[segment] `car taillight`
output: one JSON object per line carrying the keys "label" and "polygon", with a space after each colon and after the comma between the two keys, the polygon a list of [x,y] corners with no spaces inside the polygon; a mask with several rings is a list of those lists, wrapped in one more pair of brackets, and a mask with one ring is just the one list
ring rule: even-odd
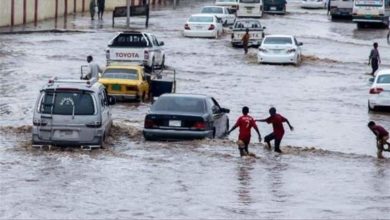
{"label": "car taillight", "polygon": [[149,59],[149,52],[148,51],[144,51],[144,59],[147,60]]}
{"label": "car taillight", "polygon": [[153,120],[149,119],[145,119],[144,126],[144,128],[152,128],[156,126],[156,125]]}
{"label": "car taillight", "polygon": [[371,88],[369,92],[371,94],[379,94],[385,90],[382,88]]}
{"label": "car taillight", "polygon": [[209,30],[214,30],[215,29],[215,25],[211,24],[208,29]]}
{"label": "car taillight", "polygon": [[110,50],[106,50],[106,59],[109,60],[110,58]]}
{"label": "car taillight", "polygon": [[96,121],[94,122],[88,123],[87,122],[86,127],[93,128],[100,128],[102,124],[100,121]]}
{"label": "car taillight", "polygon": [[185,24],[184,29],[186,30],[190,30],[190,28],[188,24]]}
{"label": "car taillight", "polygon": [[287,50],[287,53],[291,53],[296,52],[296,49],[291,49]]}
{"label": "car taillight", "polygon": [[194,129],[202,130],[206,129],[206,123],[204,122],[197,122],[191,127]]}

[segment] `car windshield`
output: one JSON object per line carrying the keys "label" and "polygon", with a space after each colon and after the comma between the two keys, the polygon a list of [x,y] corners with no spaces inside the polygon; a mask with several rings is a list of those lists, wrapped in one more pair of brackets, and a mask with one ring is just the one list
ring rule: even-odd
{"label": "car windshield", "polygon": [[103,74],[103,78],[124,79],[137,80],[138,78],[138,71],[134,69],[106,69],[104,73]]}
{"label": "car windshield", "polygon": [[169,96],[167,97],[161,96],[163,97],[158,98],[151,108],[153,112],[154,111],[163,111],[175,113],[204,113],[206,112],[205,103],[203,99],[202,98],[192,97]]}
{"label": "car windshield", "polygon": [[147,47],[147,41],[143,35],[141,34],[121,34],[115,38],[111,46],[126,47]]}
{"label": "car windshield", "polygon": [[390,75],[380,75],[377,80],[377,83],[380,84],[389,84],[390,82]]}
{"label": "car windshield", "polygon": [[[53,105],[53,114],[58,115],[72,115],[74,112],[74,115],[92,115],[95,113],[95,109],[93,99],[90,93],[85,91],[58,91],[54,92],[53,90],[47,90],[44,94],[41,103],[40,108],[40,112],[44,114],[51,114],[51,109]],[[54,96],[54,103],[53,100],[53,94]]]}
{"label": "car windshield", "polygon": [[195,22],[204,23],[208,23],[213,22],[213,17],[211,16],[192,16],[189,18],[189,22]]}
{"label": "car windshield", "polygon": [[261,25],[259,21],[255,20],[251,21],[237,21],[234,26],[234,28],[261,28]]}
{"label": "car windshield", "polygon": [[223,14],[223,8],[217,7],[204,7],[201,12],[201,13],[214,14]]}
{"label": "car windshield", "polygon": [[292,39],[289,37],[266,37],[264,41],[264,44],[281,44],[283,45],[288,44],[292,44]]}
{"label": "car windshield", "polygon": [[356,6],[382,6],[383,2],[383,0],[356,0],[355,3]]}
{"label": "car windshield", "polygon": [[240,3],[260,3],[260,0],[240,0]]}

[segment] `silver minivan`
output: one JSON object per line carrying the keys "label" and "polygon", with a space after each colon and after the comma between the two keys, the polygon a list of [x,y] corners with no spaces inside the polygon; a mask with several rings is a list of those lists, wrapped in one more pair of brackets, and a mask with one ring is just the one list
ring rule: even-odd
{"label": "silver minivan", "polygon": [[103,146],[105,139],[108,135],[112,124],[111,111],[110,105],[115,104],[115,98],[108,96],[104,86],[95,79],[89,80],[62,80],[53,78],[42,88],[39,95],[34,108],[32,136],[32,142],[33,146],[51,145],[60,146],[77,146],[93,148]]}

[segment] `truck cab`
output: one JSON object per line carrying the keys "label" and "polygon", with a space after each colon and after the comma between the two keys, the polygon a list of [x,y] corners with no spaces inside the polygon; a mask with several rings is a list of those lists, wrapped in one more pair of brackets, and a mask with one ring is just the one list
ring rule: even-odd
{"label": "truck cab", "polygon": [[33,113],[33,118],[32,141],[33,146],[51,145],[58,146],[78,146],[91,148],[102,147],[106,138],[109,134],[112,123],[111,112],[111,105],[115,104],[115,98],[107,95],[105,87],[94,79],[90,80],[70,80],[53,78],[41,89],[36,102]]}
{"label": "truck cab", "polygon": [[352,0],[331,0],[329,3],[330,9],[330,13],[332,20],[336,18],[352,18],[352,12],[354,1]]}
{"label": "truck cab", "polygon": [[390,8],[390,0],[355,0],[353,6],[353,22],[357,23],[358,27],[361,27],[368,23],[374,23],[381,24],[384,26],[388,26],[389,24]]}
{"label": "truck cab", "polygon": [[148,71],[152,72],[156,68],[163,68],[165,63],[165,53],[163,49],[164,43],[163,41],[159,41],[155,35],[150,33],[146,33],[134,31],[128,32],[122,32],[116,35],[108,44],[106,51],[107,65],[111,62],[132,62],[132,63],[144,65]]}

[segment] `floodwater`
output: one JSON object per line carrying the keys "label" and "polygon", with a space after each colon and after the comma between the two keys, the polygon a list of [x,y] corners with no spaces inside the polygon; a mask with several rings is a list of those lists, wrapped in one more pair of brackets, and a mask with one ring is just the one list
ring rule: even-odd
{"label": "floodwater", "polygon": [[[68,20],[67,26],[80,32],[64,33],[45,33],[0,35],[0,219],[81,218],[97,219],[116,218],[178,218],[182,219],[207,218],[313,218],[317,219],[340,218],[390,218],[390,159],[376,160],[375,138],[365,125],[371,119],[390,129],[389,113],[367,113],[369,67],[366,60],[373,41],[378,41],[383,64],[381,68],[390,68],[390,48],[385,39],[386,29],[357,29],[355,24],[348,21],[330,22],[324,10],[307,10],[299,8],[299,2],[289,1],[287,16],[268,15],[262,19],[267,34],[294,34],[303,44],[304,63],[300,66],[260,65],[256,63],[255,47],[245,56],[242,49],[231,48],[228,33],[219,39],[190,39],[182,37],[181,31],[187,16],[198,11],[202,5],[213,4],[210,0],[179,7],[173,14],[170,6],[154,9],[148,31],[155,33],[165,44],[168,65],[177,69],[178,92],[212,94],[223,107],[231,108],[230,119],[232,124],[239,115],[242,105],[248,105],[254,118],[265,118],[270,106],[274,106],[296,127],[293,132],[287,131],[281,147],[285,154],[279,155],[267,150],[253,138],[250,148],[259,158],[241,159],[234,143],[238,132],[233,132],[228,139],[175,142],[145,142],[142,137],[143,118],[151,104],[120,103],[113,107],[114,127],[107,149],[90,151],[56,148],[39,150],[30,148],[32,110],[39,89],[52,76],[78,78],[85,57],[91,53],[100,64],[105,64],[105,45],[119,29],[112,29],[109,14],[104,22],[91,24],[87,16]],[[268,124],[258,124],[263,137],[272,130]],[[134,19],[134,26],[141,27],[143,20]],[[383,155],[389,158],[389,153]]]}

